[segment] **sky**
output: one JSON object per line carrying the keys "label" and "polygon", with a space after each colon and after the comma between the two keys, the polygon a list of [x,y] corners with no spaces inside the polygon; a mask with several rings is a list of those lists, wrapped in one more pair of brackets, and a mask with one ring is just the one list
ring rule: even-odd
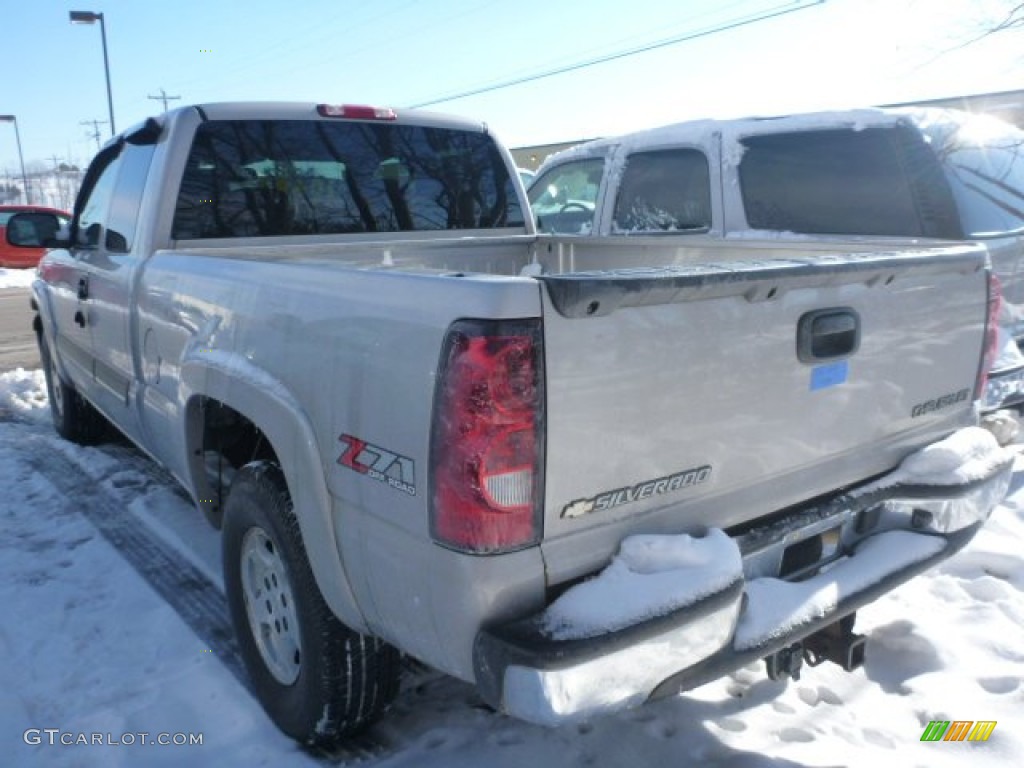
{"label": "sky", "polygon": [[[214,101],[261,100],[372,104],[402,108],[681,38],[691,39],[510,87],[432,104],[429,108],[486,121],[505,144],[515,147],[605,136],[699,117],[729,117],[891,103],[1024,88],[1024,29],[1006,31],[963,47],[988,24],[1003,17],[1016,0],[653,0],[571,2],[475,0],[377,0],[373,3],[339,0],[103,0],[0,0],[4,62],[0,88],[0,114],[15,114],[28,171],[61,162],[86,163],[97,148],[85,121],[108,120],[100,26],[69,23],[69,10],[104,13],[116,126],[121,130],[163,110],[161,91],[176,98],[169,107]],[[14,125],[0,122],[0,170],[16,175],[18,158]],[[105,141],[110,126],[100,124]]]}

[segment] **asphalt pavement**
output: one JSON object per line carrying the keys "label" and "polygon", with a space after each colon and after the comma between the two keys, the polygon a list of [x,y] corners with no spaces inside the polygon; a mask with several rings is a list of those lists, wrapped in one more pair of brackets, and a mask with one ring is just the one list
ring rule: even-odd
{"label": "asphalt pavement", "polygon": [[0,289],[0,373],[18,368],[35,369],[41,366],[39,355],[32,327],[33,312],[29,304],[29,288]]}

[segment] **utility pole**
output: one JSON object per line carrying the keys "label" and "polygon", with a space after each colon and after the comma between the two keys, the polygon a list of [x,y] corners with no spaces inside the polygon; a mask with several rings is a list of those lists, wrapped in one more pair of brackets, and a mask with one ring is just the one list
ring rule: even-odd
{"label": "utility pole", "polygon": [[74,24],[90,24],[100,21],[102,46],[108,103],[110,129],[112,138],[116,131],[115,127],[109,64],[106,39],[104,14],[85,11],[69,11],[70,22]]}
{"label": "utility pole", "polygon": [[93,120],[89,121],[80,121],[80,125],[89,126],[93,126],[93,132],[85,134],[89,137],[92,138],[96,141],[97,153],[100,149],[100,138],[101,134],[99,130],[98,125],[106,123],[108,121]]}
{"label": "utility pole", "polygon": [[159,96],[148,95],[147,98],[154,100],[162,100],[164,112],[167,112],[167,102],[171,100],[177,100],[181,98],[179,95],[171,96],[167,95],[163,87],[161,87]]}
{"label": "utility pole", "polygon": [[14,126],[16,141],[17,141],[18,153],[24,188],[24,193],[26,197],[26,204],[32,205],[24,163],[19,131],[16,116],[14,115],[0,115],[0,122],[12,122]]}
{"label": "utility pole", "polygon": [[61,181],[59,163],[59,157],[54,154],[50,157],[53,163],[54,183],[57,193],[58,207],[62,208],[66,208]]}
{"label": "utility pole", "polygon": [[70,207],[68,204],[68,188],[66,176],[62,172],[60,158],[55,154],[51,156],[54,167],[55,182],[59,201],[59,207],[66,210]]}

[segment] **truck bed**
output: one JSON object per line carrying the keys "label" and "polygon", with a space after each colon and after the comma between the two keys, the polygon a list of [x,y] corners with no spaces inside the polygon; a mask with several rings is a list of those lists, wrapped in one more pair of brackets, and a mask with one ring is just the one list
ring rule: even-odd
{"label": "truck bed", "polygon": [[[546,445],[543,550],[549,585],[571,581],[603,565],[624,536],[635,531],[674,532],[708,526],[735,527],[891,469],[912,449],[974,422],[971,402],[979,361],[961,351],[979,349],[986,319],[978,310],[987,291],[984,251],[971,246],[933,247],[847,243],[843,249],[772,241],[679,246],[657,237],[610,239],[512,236],[486,240],[443,237],[370,243],[254,245],[181,250],[158,254],[148,278],[156,281],[166,258],[170,275],[192,258],[206,259],[202,282],[187,289],[226,305],[216,294],[255,286],[267,297],[254,304],[284,316],[319,314],[347,339],[322,357],[318,369],[345,391],[358,391],[359,413],[324,402],[316,405],[353,430],[370,429],[367,414],[385,412],[404,399],[405,418],[376,424],[378,439],[425,460],[429,446],[407,439],[430,432],[426,392],[432,385],[439,331],[457,317],[541,315],[543,324],[546,383]],[[797,328],[805,313],[837,307],[858,321],[858,349],[835,360],[799,360]],[[319,402],[319,380],[298,362],[317,355],[292,333],[269,346],[262,326],[260,348],[288,347],[296,362],[265,360],[302,401]],[[330,487],[374,516],[385,502],[378,487],[353,497],[350,484],[330,478]],[[321,454],[332,455],[336,428],[321,431]],[[270,288],[286,275],[297,289],[280,298]],[[423,525],[396,511],[401,526],[425,533]],[[397,355],[372,357],[381,338]],[[255,316],[235,323],[252,334],[260,324]],[[413,317],[400,317],[414,296],[421,309]],[[319,348],[325,329],[306,336]],[[944,408],[927,408],[944,397]]]}

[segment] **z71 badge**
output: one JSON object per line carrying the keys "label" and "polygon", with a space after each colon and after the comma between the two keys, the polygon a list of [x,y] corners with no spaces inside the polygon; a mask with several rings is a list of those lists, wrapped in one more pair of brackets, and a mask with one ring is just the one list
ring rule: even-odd
{"label": "z71 badge", "polygon": [[338,439],[348,446],[338,460],[339,464],[406,493],[412,496],[416,495],[414,468],[413,460],[367,442],[348,434],[342,434]]}
{"label": "z71 badge", "polygon": [[707,481],[713,471],[710,465],[686,470],[671,475],[653,479],[631,486],[619,488],[602,493],[592,498],[575,500],[564,507],[561,514],[561,518],[575,518],[592,512],[610,509],[630,503],[673,492],[697,485]]}

